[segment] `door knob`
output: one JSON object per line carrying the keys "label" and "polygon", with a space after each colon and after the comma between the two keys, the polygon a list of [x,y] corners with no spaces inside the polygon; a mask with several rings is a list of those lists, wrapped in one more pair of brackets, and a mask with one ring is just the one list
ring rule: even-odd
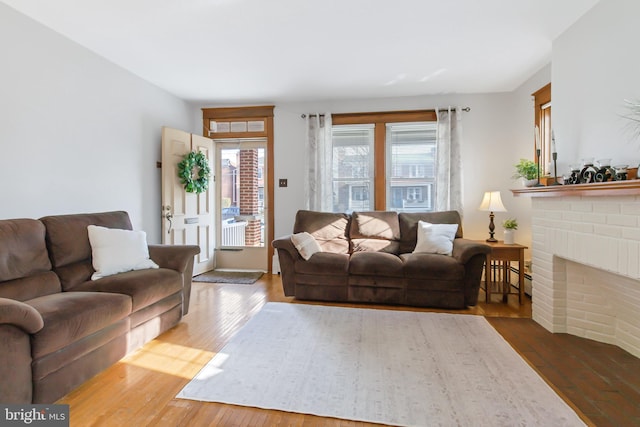
{"label": "door knob", "polygon": [[163,217],[169,221],[169,227],[167,233],[168,234],[170,234],[172,227],[172,221],[173,215],[170,213],[172,212],[167,212]]}

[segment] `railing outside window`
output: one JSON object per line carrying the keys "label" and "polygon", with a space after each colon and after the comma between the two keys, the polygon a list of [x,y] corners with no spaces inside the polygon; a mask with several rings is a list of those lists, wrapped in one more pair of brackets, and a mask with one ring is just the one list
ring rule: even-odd
{"label": "railing outside window", "polygon": [[222,235],[221,242],[222,246],[245,246],[245,229],[247,225],[247,221],[241,221],[235,222],[232,220],[226,220],[222,222]]}

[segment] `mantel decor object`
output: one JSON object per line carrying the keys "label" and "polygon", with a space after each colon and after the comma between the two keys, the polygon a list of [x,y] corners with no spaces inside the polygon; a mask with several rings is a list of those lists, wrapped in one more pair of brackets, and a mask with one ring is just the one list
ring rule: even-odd
{"label": "mantel decor object", "polygon": [[525,187],[533,187],[539,180],[539,165],[534,161],[526,159],[521,158],[519,163],[515,164],[515,172],[512,177],[514,179],[523,179]]}
{"label": "mantel decor object", "polygon": [[558,182],[557,165],[557,151],[554,131],[552,129],[551,133],[552,145],[551,143],[552,151],[552,158],[554,166],[554,174],[553,183],[550,185],[562,185]]}
{"label": "mantel decor object", "polygon": [[554,180],[552,184],[549,185],[562,185],[562,184],[558,182],[557,165],[557,152],[553,152],[552,155],[552,157],[554,165]]}
{"label": "mantel decor object", "polygon": [[537,124],[534,128],[534,135],[536,151],[536,157],[537,183],[532,187],[539,187],[544,186],[540,182],[540,169],[541,145],[542,141],[541,136],[540,129]]}
{"label": "mantel decor object", "polygon": [[[536,187],[540,187],[544,186],[540,183],[540,168],[538,165],[537,172],[537,183],[533,186]],[[537,163],[539,165],[540,165],[540,161],[541,151],[538,147],[538,149],[536,149]]]}
{"label": "mantel decor object", "polygon": [[593,158],[586,158],[582,160],[582,167],[576,164],[570,166],[571,172],[565,184],[579,184],[596,183],[612,181],[624,181],[628,179],[628,165],[621,165],[611,166],[611,159],[599,159],[597,168],[594,164]]}

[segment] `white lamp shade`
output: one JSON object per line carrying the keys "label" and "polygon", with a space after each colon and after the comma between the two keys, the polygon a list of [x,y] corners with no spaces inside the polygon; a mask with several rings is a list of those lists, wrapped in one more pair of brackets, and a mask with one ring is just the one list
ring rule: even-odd
{"label": "white lamp shade", "polygon": [[479,210],[483,211],[500,212],[506,212],[506,209],[502,203],[501,196],[499,191],[491,191],[489,192],[485,192],[483,199],[479,208]]}

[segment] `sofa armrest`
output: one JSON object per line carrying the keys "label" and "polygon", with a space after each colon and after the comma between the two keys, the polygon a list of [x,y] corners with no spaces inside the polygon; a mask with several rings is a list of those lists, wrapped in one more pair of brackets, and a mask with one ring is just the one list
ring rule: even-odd
{"label": "sofa armrest", "polygon": [[302,259],[298,251],[293,243],[291,239],[291,235],[287,235],[274,240],[272,243],[273,248],[285,250],[291,257],[294,260]]}
{"label": "sofa armrest", "polygon": [[491,250],[490,246],[483,243],[478,242],[462,238],[456,238],[453,242],[453,249],[452,256],[456,259],[463,264],[465,264],[472,258],[477,255],[481,255],[485,256],[492,251]]}
{"label": "sofa armrest", "polygon": [[193,273],[194,261],[194,257],[201,252],[199,247],[195,245],[148,245],[150,258],[162,268],[173,269],[181,274],[183,283],[183,297],[182,312],[183,316],[188,314]]}
{"label": "sofa armrest", "polygon": [[273,248],[277,251],[283,288],[285,296],[294,296],[295,294],[296,281],[295,272],[295,263],[298,261],[303,259],[291,240],[291,235],[287,235],[274,240],[272,243]]}
{"label": "sofa armrest", "polygon": [[166,268],[175,270],[181,273],[184,273],[188,266],[189,262],[193,261],[195,255],[200,254],[200,247],[193,245],[149,245],[149,254],[151,259],[162,268]]}
{"label": "sofa armrest", "polygon": [[27,333],[32,334],[37,332],[44,327],[44,323],[43,318],[37,310],[31,306],[22,302],[16,300],[4,298],[0,298],[0,324],[10,324],[20,328]]}

